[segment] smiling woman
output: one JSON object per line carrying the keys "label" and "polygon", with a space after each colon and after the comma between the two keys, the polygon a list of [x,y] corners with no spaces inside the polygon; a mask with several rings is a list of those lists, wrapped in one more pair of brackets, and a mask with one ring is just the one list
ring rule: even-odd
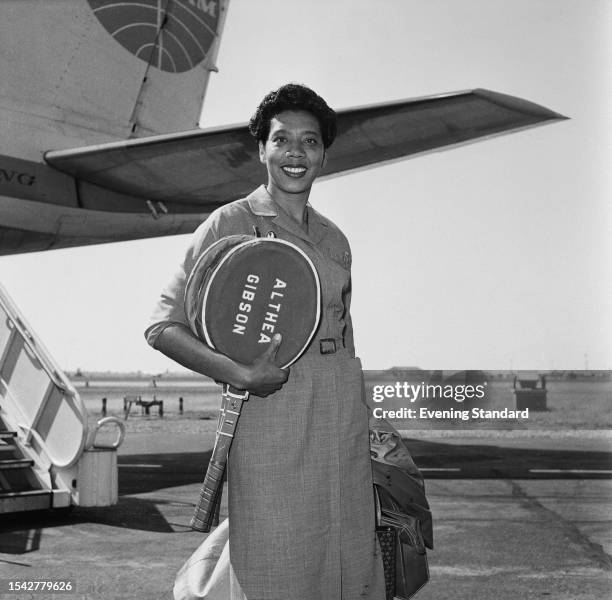
{"label": "smiling woman", "polygon": [[[351,289],[349,244],[340,230],[308,204],[311,187],[322,168],[336,132],[335,115],[322,98],[304,86],[289,83],[265,97],[250,122],[250,130],[258,143],[260,159],[267,167],[267,182],[245,198],[219,208],[198,229],[175,277],[163,293],[146,336],[150,344],[183,365],[239,389],[249,391],[252,399],[244,404],[228,459],[230,580],[233,600],[309,600],[319,598],[329,600],[380,599],[385,597],[382,561],[376,539],[367,409],[363,392],[361,362],[355,357],[350,310]],[[321,322],[309,346],[289,370],[277,367],[276,353],[282,339],[276,334],[264,352],[250,364],[239,363],[201,343],[189,330],[183,303],[185,285],[201,253],[223,237],[256,232],[289,241],[305,253],[315,267],[321,283]],[[176,598],[194,597],[183,594],[177,585]],[[213,536],[205,544],[218,543],[217,536]]]}

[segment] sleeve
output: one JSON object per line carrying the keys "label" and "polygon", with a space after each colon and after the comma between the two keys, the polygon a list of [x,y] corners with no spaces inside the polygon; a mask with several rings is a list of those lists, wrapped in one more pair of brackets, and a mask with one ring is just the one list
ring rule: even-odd
{"label": "sleeve", "polygon": [[344,305],[345,309],[344,318],[345,325],[344,332],[344,339],[345,347],[349,350],[352,357],[354,358],[355,356],[354,338],[352,320],[350,311],[350,307],[352,295],[352,279],[349,279],[349,285],[344,297]]}
{"label": "sleeve", "polygon": [[342,233],[342,251],[343,261],[349,273],[348,285],[343,295],[344,313],[343,317],[345,325],[343,334],[345,346],[349,351],[352,357],[355,358],[355,352],[353,328],[352,319],[350,310],[352,297],[352,252],[348,240]]}
{"label": "sleeve", "polygon": [[145,338],[150,345],[155,348],[158,337],[165,328],[171,324],[182,324],[189,327],[184,308],[184,296],[186,284],[190,274],[198,258],[204,250],[220,238],[219,225],[219,213],[215,212],[199,226],[191,238],[186,249],[184,257],[173,276],[163,290],[152,314],[149,325],[145,331]]}

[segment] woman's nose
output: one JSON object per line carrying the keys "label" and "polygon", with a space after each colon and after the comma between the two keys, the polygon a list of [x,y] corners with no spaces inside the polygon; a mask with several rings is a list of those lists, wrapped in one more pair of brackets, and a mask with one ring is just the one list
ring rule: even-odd
{"label": "woman's nose", "polygon": [[295,142],[290,144],[290,145],[286,152],[286,155],[292,157],[303,157],[305,154],[304,150],[300,142]]}

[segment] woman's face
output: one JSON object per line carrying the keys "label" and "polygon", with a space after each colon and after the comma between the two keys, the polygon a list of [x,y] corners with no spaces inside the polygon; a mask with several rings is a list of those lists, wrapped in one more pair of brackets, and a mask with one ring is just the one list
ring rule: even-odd
{"label": "woman's face", "polygon": [[266,165],[268,173],[268,191],[274,198],[275,194],[308,194],[313,182],[319,174],[325,163],[326,155],[322,140],[319,122],[315,116],[308,112],[300,111],[284,111],[275,116],[271,121],[269,135],[265,143],[259,142],[259,153],[261,162]]}

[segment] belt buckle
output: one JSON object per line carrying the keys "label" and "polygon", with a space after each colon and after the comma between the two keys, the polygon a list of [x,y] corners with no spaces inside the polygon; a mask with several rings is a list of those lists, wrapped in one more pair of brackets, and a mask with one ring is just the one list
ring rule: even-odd
{"label": "belt buckle", "polygon": [[334,338],[325,338],[320,340],[320,352],[322,355],[331,354],[335,353],[337,349],[336,346],[336,342]]}

